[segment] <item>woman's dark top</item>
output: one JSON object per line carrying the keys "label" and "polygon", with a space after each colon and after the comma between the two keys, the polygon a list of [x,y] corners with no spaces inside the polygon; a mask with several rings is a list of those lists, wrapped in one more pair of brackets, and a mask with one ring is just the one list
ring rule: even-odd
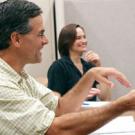
{"label": "woman's dark top", "polygon": [[[63,95],[71,89],[80,79],[83,75],[82,74],[78,69],[73,63],[69,57],[65,56],[60,59],[55,61],[50,67],[48,71],[47,78],[48,76],[48,88],[49,88],[54,91],[58,92],[62,95]],[[83,72],[84,74],[90,69],[93,67],[96,67],[91,63],[89,63],[82,59],[81,60],[83,67]],[[89,100],[92,101],[96,101],[96,96]],[[96,81],[93,85],[94,89],[95,88],[97,83]]]}

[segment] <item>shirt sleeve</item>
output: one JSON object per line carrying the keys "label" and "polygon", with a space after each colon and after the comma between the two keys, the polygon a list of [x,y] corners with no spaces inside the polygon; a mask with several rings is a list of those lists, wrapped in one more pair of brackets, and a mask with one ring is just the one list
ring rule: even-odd
{"label": "shirt sleeve", "polygon": [[36,81],[33,77],[29,76],[30,79],[27,81],[31,81],[27,83],[33,88],[31,88],[31,92],[30,90],[32,96],[40,100],[44,105],[45,106],[50,110],[51,110],[55,111],[58,103],[58,97],[54,95],[55,94],[51,91],[53,90],[51,90],[42,84]]}
{"label": "shirt sleeve", "polygon": [[2,126],[1,130],[0,128],[0,133],[2,133],[8,135],[22,135],[20,134],[27,135],[44,135],[54,119],[55,115],[54,111],[49,109],[39,100],[30,96],[29,96],[23,92],[24,91],[18,90],[10,89],[6,87],[0,87],[1,92],[0,93],[0,99],[1,97],[0,106],[0,122]]}
{"label": "shirt sleeve", "polygon": [[62,96],[63,95],[66,88],[65,83],[66,85],[66,77],[67,77],[65,73],[63,72],[65,71],[63,67],[58,63],[53,63],[50,67],[47,74],[48,80],[48,88],[52,89],[51,90],[59,92]]}

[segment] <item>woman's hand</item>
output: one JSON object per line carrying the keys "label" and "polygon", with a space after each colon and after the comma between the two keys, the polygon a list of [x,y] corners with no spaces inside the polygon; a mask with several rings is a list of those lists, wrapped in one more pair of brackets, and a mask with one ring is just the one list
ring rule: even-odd
{"label": "woman's hand", "polygon": [[100,58],[98,54],[92,51],[89,51],[85,54],[84,59],[88,62],[89,62],[93,63],[96,67],[101,66],[101,63]]}
{"label": "woman's hand", "polygon": [[92,97],[96,96],[100,95],[101,91],[99,89],[95,88],[91,88],[89,91],[88,96],[87,95],[86,100],[89,99],[94,98]]}

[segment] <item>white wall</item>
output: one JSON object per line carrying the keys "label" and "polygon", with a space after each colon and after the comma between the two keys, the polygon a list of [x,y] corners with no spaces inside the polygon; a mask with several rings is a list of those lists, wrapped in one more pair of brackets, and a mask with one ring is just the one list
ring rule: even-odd
{"label": "white wall", "polygon": [[[102,61],[102,65],[104,66],[115,67],[121,71],[126,75],[133,85],[132,89],[133,88],[135,87],[135,59],[134,61],[135,55],[135,4],[135,0],[63,0],[64,4],[64,12],[61,13],[63,14],[64,13],[64,22],[65,24],[72,23],[76,23],[80,24],[85,28],[88,41],[88,49],[92,49],[100,55]],[[116,98],[128,92],[130,90],[125,88],[118,83],[114,81],[116,83],[116,87],[114,88],[112,92],[113,94],[113,98]],[[64,24],[61,21],[60,23],[56,25],[61,25],[57,28]],[[61,16],[61,14],[59,11],[57,16]],[[58,2],[57,0],[55,1]]]}

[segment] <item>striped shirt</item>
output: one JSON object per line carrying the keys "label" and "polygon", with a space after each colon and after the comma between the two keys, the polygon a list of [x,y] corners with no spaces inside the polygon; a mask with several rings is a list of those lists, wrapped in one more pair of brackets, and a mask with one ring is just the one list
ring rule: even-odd
{"label": "striped shirt", "polygon": [[52,91],[47,88],[41,84],[39,83],[33,78],[30,75],[23,71],[21,72],[23,73],[19,74],[3,60],[0,57],[0,135],[44,135],[51,124],[55,116],[55,110],[58,102],[58,98],[57,97],[53,95]]}

